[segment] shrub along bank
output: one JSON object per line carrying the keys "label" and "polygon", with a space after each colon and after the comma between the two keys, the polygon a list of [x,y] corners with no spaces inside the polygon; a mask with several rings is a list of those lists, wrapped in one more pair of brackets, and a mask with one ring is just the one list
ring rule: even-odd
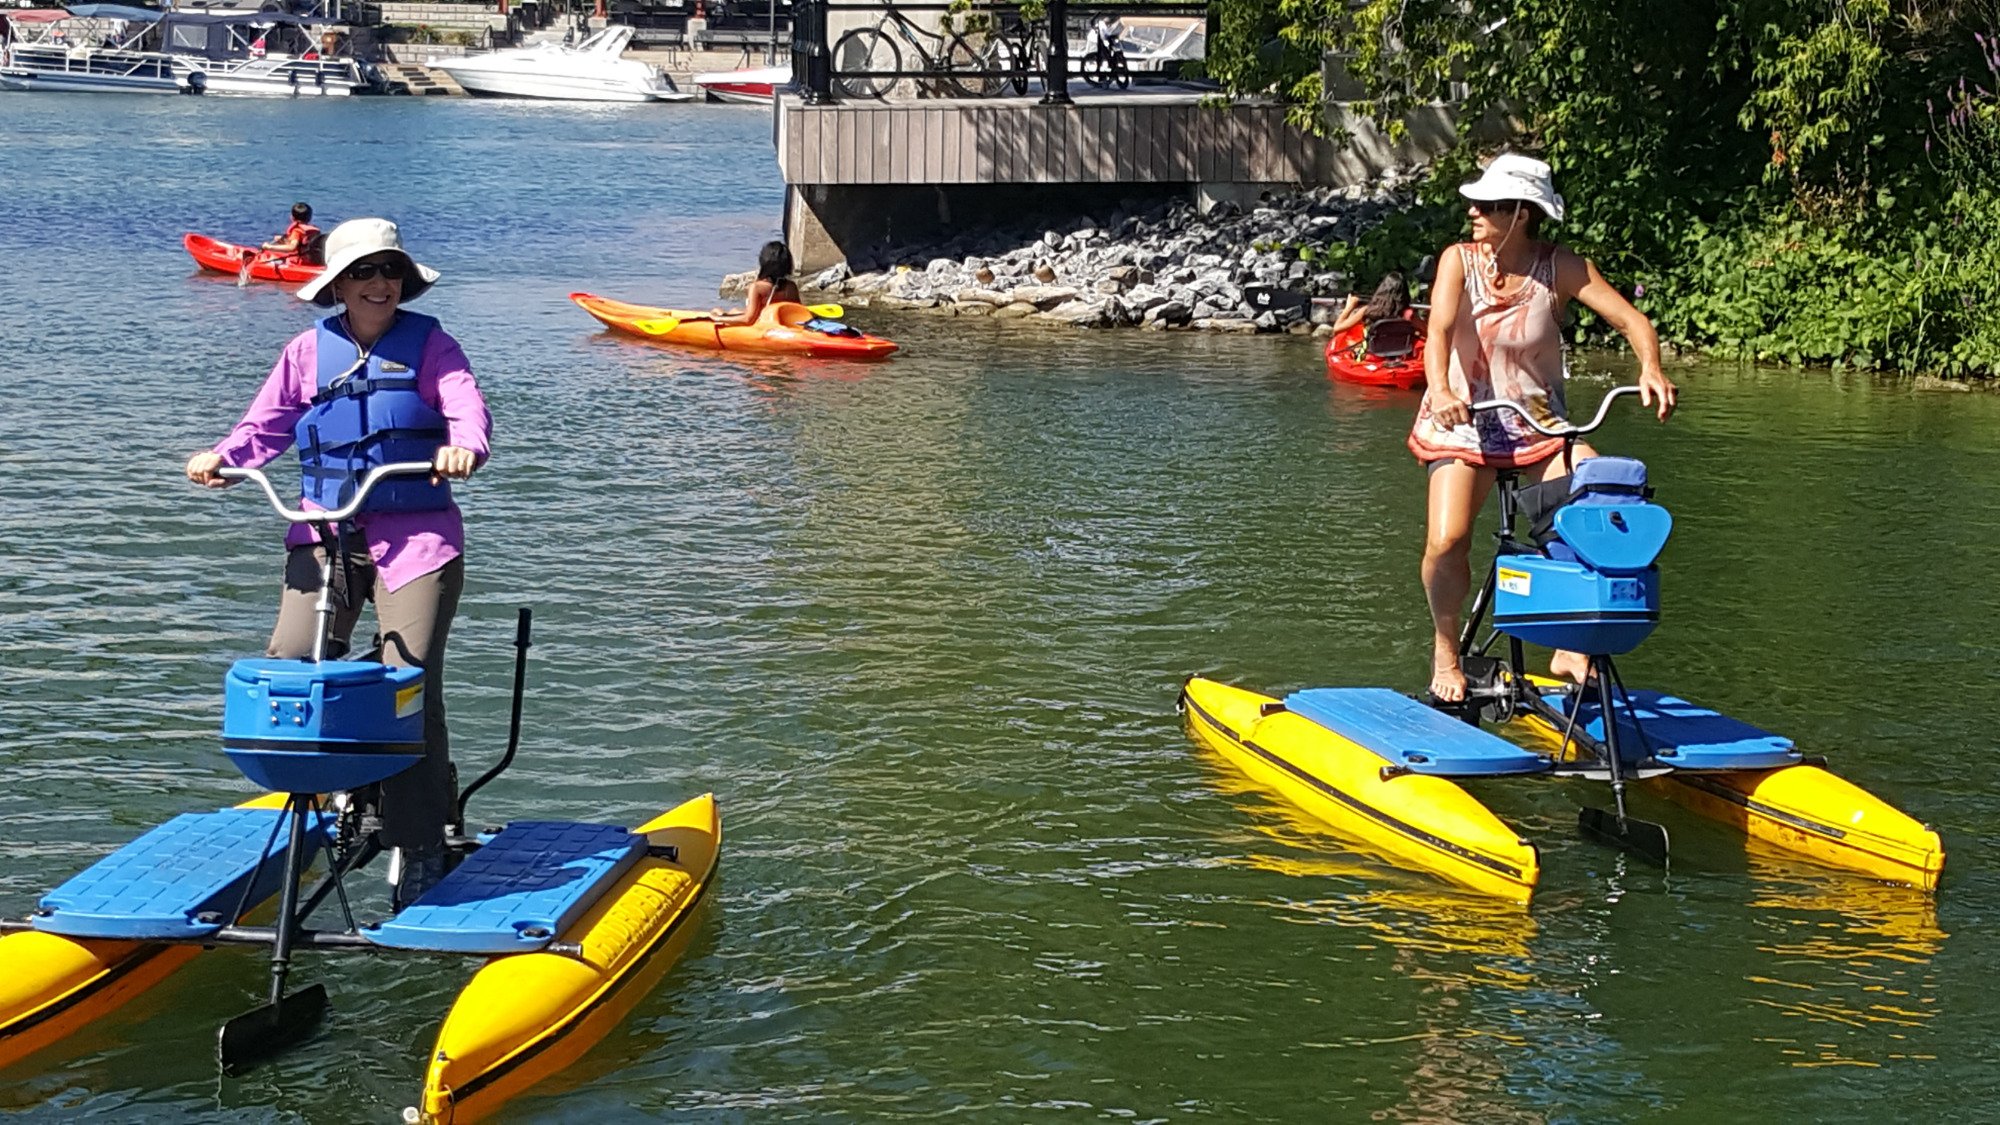
{"label": "shrub along bank", "polygon": [[[1597,261],[1678,346],[1785,363],[1846,365],[1958,376],[2000,374],[2000,116],[2000,46],[1992,34],[2000,9],[1986,0],[1511,0],[1474,4],[1445,0],[1217,0],[1222,28],[1210,44],[1209,71],[1237,92],[1274,93],[1297,104],[1299,120],[1319,128],[1323,51],[1345,56],[1358,107],[1390,126],[1414,105],[1449,95],[1462,104],[1465,129],[1503,109],[1523,125],[1513,147],[1550,159],[1572,211],[1555,235]],[[1454,190],[1481,155],[1470,142],[1439,164],[1421,195],[1431,204],[1370,230],[1337,253],[1358,276],[1415,258],[1463,234],[1464,218]],[[1588,339],[1605,333],[1585,315],[1577,331]]]}

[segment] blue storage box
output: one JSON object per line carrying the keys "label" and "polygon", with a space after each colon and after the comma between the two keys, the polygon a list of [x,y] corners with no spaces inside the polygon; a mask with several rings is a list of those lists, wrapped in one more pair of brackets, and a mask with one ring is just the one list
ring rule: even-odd
{"label": "blue storage box", "polygon": [[225,679],[223,749],[246,778],[279,792],[322,793],[347,790],[388,778],[416,764],[424,755],[422,670],[364,662],[332,661],[320,663],[261,658],[236,661]]}
{"label": "blue storage box", "polygon": [[1659,572],[1652,566],[1631,574],[1615,575],[1602,573],[1579,562],[1533,555],[1505,555],[1498,562],[1493,625],[1502,632],[1531,643],[1594,655],[1618,655],[1636,648],[1656,628],[1659,620]]}

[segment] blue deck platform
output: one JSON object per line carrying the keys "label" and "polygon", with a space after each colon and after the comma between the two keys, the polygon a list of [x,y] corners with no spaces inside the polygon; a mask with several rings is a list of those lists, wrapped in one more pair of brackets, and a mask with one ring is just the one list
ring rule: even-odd
{"label": "blue deck platform", "polygon": [[[1790,740],[1677,697],[1658,692],[1639,690],[1628,694],[1639,725],[1635,727],[1632,714],[1627,714],[1622,699],[1616,707],[1621,759],[1640,760],[1649,745],[1657,761],[1680,770],[1733,770],[1770,769],[1799,764],[1803,757]],[[1579,726],[1592,738],[1602,741],[1604,730],[1599,707],[1594,698],[1582,701]],[[1553,693],[1543,696],[1545,702],[1566,715],[1578,702],[1565,694]]]}
{"label": "blue deck platform", "polygon": [[1283,700],[1285,708],[1376,754],[1387,763],[1417,773],[1446,777],[1504,776],[1545,772],[1552,768],[1550,760],[1387,688],[1317,688],[1292,693]]}
{"label": "blue deck platform", "polygon": [[[288,849],[288,832],[279,825],[286,811],[273,808],[234,808],[214,812],[183,814],[147,832],[45,895],[30,922],[36,929],[72,937],[142,940],[198,940],[237,920],[228,916],[243,899],[246,885],[253,884],[247,901],[254,906],[276,891]],[[308,821],[308,848],[325,847],[331,814],[318,814]]]}
{"label": "blue deck platform", "polygon": [[533,951],[547,945],[582,914],[625,872],[646,853],[647,839],[618,826],[564,822],[516,822],[508,825],[417,901],[390,920],[363,932],[375,945],[406,950],[498,955]]}

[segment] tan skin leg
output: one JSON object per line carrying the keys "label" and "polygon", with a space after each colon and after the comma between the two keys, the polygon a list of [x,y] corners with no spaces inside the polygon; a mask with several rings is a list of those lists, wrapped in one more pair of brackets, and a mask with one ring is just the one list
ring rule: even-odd
{"label": "tan skin leg", "polygon": [[1451,460],[1430,473],[1427,512],[1427,534],[1421,574],[1434,626],[1433,669],[1430,691],[1436,699],[1454,703],[1465,698],[1466,682],[1457,657],[1465,599],[1470,587],[1469,553],[1474,521],[1497,477],[1496,470]]}
{"label": "tan skin leg", "polygon": [[[1497,477],[1497,470],[1450,460],[1429,476],[1426,547],[1422,565],[1422,578],[1434,625],[1432,695],[1443,702],[1456,702],[1465,698],[1466,682],[1458,661],[1459,635],[1463,626],[1463,606],[1471,584],[1469,560],[1473,524]],[[1551,659],[1550,672],[1582,683],[1589,670],[1583,654],[1558,650]],[[1539,482],[1569,474],[1570,467],[1560,453],[1528,468],[1524,474]],[[1587,444],[1577,443],[1574,457],[1578,461],[1598,456]]]}

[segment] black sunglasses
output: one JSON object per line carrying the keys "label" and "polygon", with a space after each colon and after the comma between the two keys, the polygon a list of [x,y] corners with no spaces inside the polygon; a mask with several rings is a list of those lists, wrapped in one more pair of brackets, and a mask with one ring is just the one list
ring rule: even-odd
{"label": "black sunglasses", "polygon": [[403,280],[409,272],[407,264],[399,259],[382,262],[358,262],[344,270],[340,276],[345,279],[356,281],[366,281],[378,275],[388,280]]}
{"label": "black sunglasses", "polygon": [[1485,215],[1489,215],[1499,212],[1524,208],[1529,205],[1521,200],[1471,200],[1470,204],[1473,209]]}

